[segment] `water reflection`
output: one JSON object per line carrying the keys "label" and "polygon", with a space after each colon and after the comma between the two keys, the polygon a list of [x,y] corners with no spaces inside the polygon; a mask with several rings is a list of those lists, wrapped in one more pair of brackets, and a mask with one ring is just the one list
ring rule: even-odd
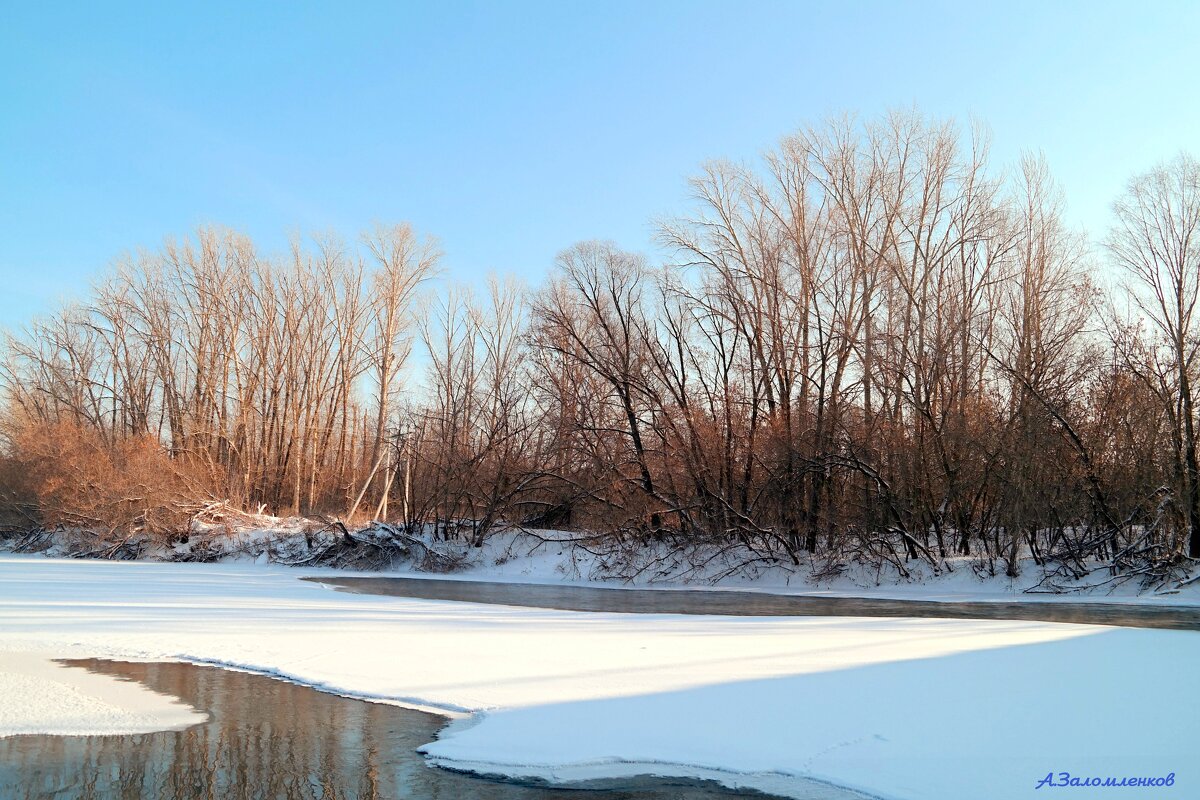
{"label": "water reflection", "polygon": [[390,800],[394,798],[520,800],[686,800],[737,796],[716,787],[633,781],[618,789],[576,791],[496,782],[429,767],[415,749],[434,739],[446,720],[431,714],[344,698],[257,675],[177,663],[132,663],[82,659],[65,663],[136,681],[210,713],[210,721],[181,731],[119,736],[22,736],[0,739],[0,798],[7,800],[71,800],[157,798],[229,800]]}

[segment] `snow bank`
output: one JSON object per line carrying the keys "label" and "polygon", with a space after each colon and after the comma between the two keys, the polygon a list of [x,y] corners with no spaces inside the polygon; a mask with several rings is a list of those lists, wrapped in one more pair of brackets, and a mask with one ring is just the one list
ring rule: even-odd
{"label": "snow bank", "polygon": [[[202,565],[57,560],[0,556],[0,651],[189,660],[248,668],[349,695],[450,710],[487,713],[456,723],[426,750],[439,763],[503,774],[573,779],[646,771],[664,775],[698,775],[804,797],[823,782],[881,797],[941,800],[1036,797],[1035,786],[1049,771],[1120,777],[1177,774],[1176,795],[1187,796],[1196,789],[1191,742],[1200,731],[1200,700],[1182,687],[1200,657],[1200,636],[1190,632],[1019,622],[896,619],[710,617],[566,612],[346,594],[297,579],[311,571],[245,564]],[[1105,797],[1103,790],[1074,789],[1072,797]],[[37,727],[37,713],[26,710],[22,725]]]}
{"label": "snow bank", "polygon": [[172,698],[156,693],[137,684],[55,663],[43,654],[0,652],[0,737],[30,733],[49,733],[63,735],[89,734],[142,733],[183,728],[205,721],[207,716]]}
{"label": "snow bank", "polygon": [[[357,575],[450,576],[456,579],[588,586],[757,591],[778,594],[956,602],[977,601],[1153,603],[1200,606],[1200,566],[1190,581],[1148,589],[1129,576],[1113,576],[1104,570],[1075,582],[1063,579],[1056,583],[1075,587],[1068,593],[1054,594],[1039,585],[1046,573],[1031,558],[1021,561],[1017,578],[989,572],[982,561],[971,556],[949,558],[938,571],[920,561],[908,562],[909,578],[900,578],[892,568],[850,564],[833,569],[819,561],[746,565],[746,552],[698,545],[686,554],[661,543],[644,543],[628,553],[606,552],[604,543],[580,540],[581,534],[561,531],[496,530],[481,548],[476,548],[463,541],[435,541],[428,530],[416,537],[386,526],[355,531],[354,536],[368,547],[341,548],[341,532],[300,516],[283,518],[225,510],[208,521],[195,519],[189,541],[168,547],[150,544],[140,551],[143,559],[178,562],[202,561],[228,564],[271,563],[312,569],[319,565],[342,567]],[[77,531],[44,531],[17,538],[0,539],[0,549],[69,557],[93,549],[88,536]]]}
{"label": "snow bank", "polygon": [[[817,576],[821,571],[820,564],[757,566],[751,569],[736,569],[736,558],[717,558],[700,568],[677,563],[670,567],[614,575],[612,565],[570,542],[577,535],[565,532],[538,532],[537,536],[509,530],[491,536],[482,548],[465,548],[461,568],[450,575],[431,575],[402,563],[388,573],[355,573],[384,575],[401,573],[408,577],[427,577],[506,582],[692,590],[734,590],[820,597],[852,597],[957,602],[1055,602],[1152,603],[1170,605],[1200,605],[1200,572],[1196,581],[1179,589],[1168,588],[1155,592],[1145,590],[1135,581],[1059,594],[1031,592],[1043,576],[1042,569],[1030,559],[1022,563],[1018,578],[983,573],[974,557],[958,557],[947,560],[950,571],[935,573],[923,562],[910,562],[911,579],[900,579],[893,573],[856,564],[848,565],[835,577]],[[668,560],[665,553],[649,551],[644,554],[645,561]]]}

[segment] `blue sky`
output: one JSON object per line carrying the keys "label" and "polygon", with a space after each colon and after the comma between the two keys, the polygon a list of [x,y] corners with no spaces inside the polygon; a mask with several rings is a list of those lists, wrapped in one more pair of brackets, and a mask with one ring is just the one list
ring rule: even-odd
{"label": "blue sky", "polygon": [[1011,162],[1024,150],[1043,150],[1066,193],[1072,222],[1102,232],[1111,202],[1129,176],[1183,149],[1200,152],[1200,2],[877,3],[671,2],[564,2],[541,3],[225,4],[8,4],[0,36],[0,326],[12,327],[66,299],[86,295],[89,284],[117,255],[212,222],[248,232],[266,251],[282,251],[289,233],[336,230],[350,237],[378,221],[407,220],[442,241],[448,278],[471,282],[494,270],[540,280],[558,251],[583,238],[609,238],[653,255],[651,220],[687,207],[686,179],[707,158],[751,159],[803,123],[848,110],[865,116],[915,104],[928,114],[988,123],[997,162]]}

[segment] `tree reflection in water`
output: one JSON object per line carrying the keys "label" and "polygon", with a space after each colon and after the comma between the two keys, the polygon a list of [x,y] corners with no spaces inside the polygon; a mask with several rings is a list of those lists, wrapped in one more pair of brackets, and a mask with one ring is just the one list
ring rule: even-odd
{"label": "tree reflection in water", "polygon": [[178,663],[135,663],[82,660],[65,663],[137,682],[209,713],[210,721],[179,731],[117,736],[20,736],[0,739],[0,797],[9,800],[71,800],[157,798],[184,800],[391,800],[399,798],[517,800],[670,800],[729,797],[733,794],[710,786],[643,782],[646,786],[583,792],[495,782],[429,767],[415,749],[435,738],[445,719],[409,709],[340,697],[258,675]]}

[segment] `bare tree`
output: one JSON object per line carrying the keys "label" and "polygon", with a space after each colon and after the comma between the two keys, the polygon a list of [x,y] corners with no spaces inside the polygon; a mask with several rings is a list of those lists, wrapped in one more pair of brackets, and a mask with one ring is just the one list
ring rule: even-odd
{"label": "bare tree", "polygon": [[370,460],[377,465],[383,456],[383,443],[397,389],[397,380],[411,352],[412,304],[421,285],[435,273],[441,254],[435,241],[418,237],[409,224],[400,224],[392,227],[380,226],[363,239],[375,262],[376,270],[373,274],[371,294],[372,328],[368,345],[368,361],[372,365],[376,387],[376,416]]}
{"label": "bare tree", "polygon": [[1200,163],[1188,155],[1181,155],[1130,182],[1123,197],[1114,206],[1116,220],[1106,243],[1114,261],[1128,272],[1130,293],[1140,313],[1154,326],[1169,354],[1176,380],[1174,401],[1177,405],[1176,449],[1180,456],[1179,477],[1188,530],[1188,555],[1200,558],[1200,470],[1197,453],[1195,407],[1192,384],[1195,372],[1197,347],[1196,305],[1200,295]]}

